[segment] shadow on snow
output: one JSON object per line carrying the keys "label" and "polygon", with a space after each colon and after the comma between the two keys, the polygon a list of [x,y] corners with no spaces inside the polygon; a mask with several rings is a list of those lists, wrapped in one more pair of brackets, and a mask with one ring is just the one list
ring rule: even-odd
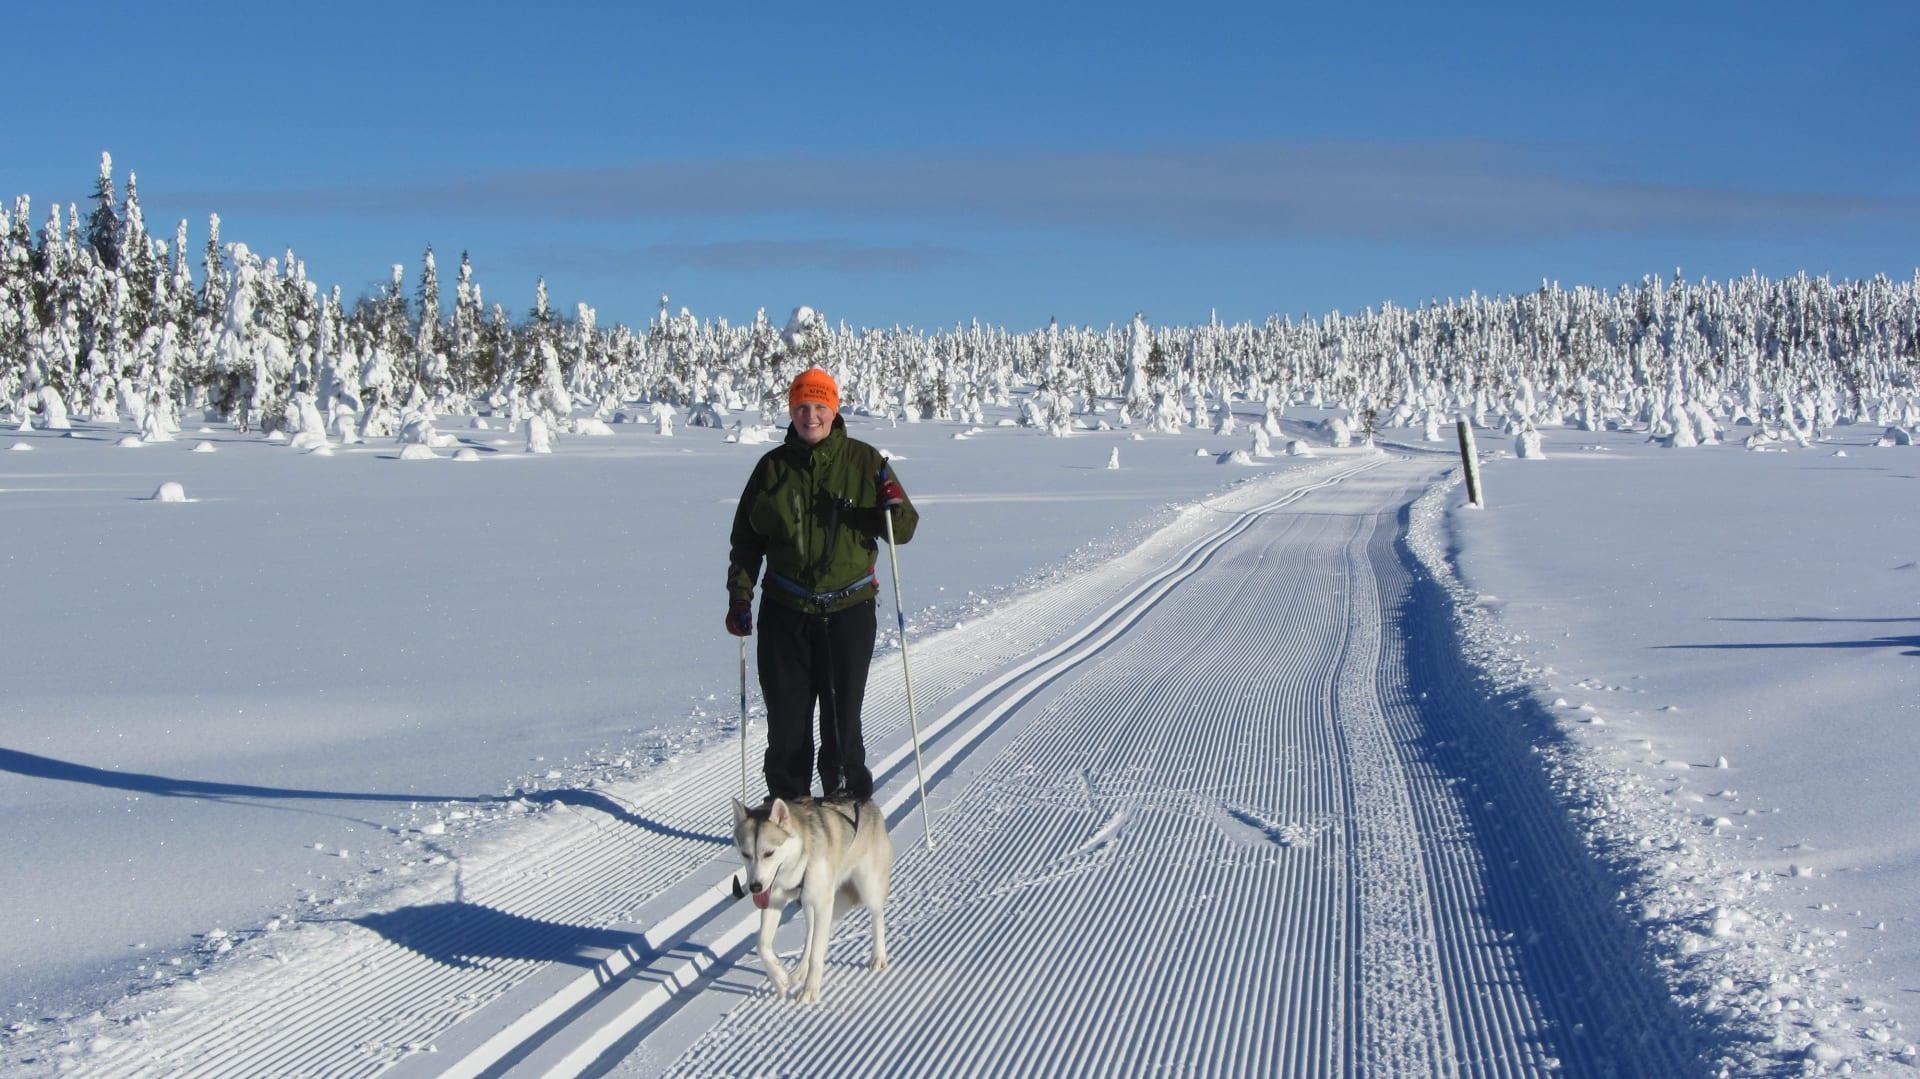
{"label": "shadow on snow", "polygon": [[598,966],[607,953],[638,946],[640,938],[633,933],[533,919],[494,908],[456,901],[412,905],[389,912],[362,915],[346,920],[375,932],[391,942],[434,961],[456,968],[489,967],[492,961],[560,962],[589,967]]}
{"label": "shadow on snow", "polygon": [[32,778],[69,782],[160,797],[176,797],[243,804],[248,800],[331,801],[383,803],[437,803],[502,804],[517,801],[543,805],[554,804],[598,811],[621,823],[666,837],[724,846],[732,841],[722,835],[692,831],[641,816],[603,792],[570,788],[503,795],[460,795],[333,791],[187,779],[95,767],[0,747],[0,771]]}
{"label": "shadow on snow", "polygon": [[1411,506],[1401,508],[1397,530],[1378,530],[1374,555],[1394,629],[1386,638],[1390,649],[1404,649],[1405,682],[1397,686],[1387,663],[1378,682],[1389,711],[1413,715],[1407,756],[1434,768],[1468,834],[1462,837],[1425,837],[1427,846],[1465,842],[1481,851],[1479,913],[1498,940],[1465,945],[1466,950],[1498,948],[1509,958],[1484,965],[1465,955],[1456,958],[1459,991],[1469,996],[1492,991],[1502,966],[1536,1003],[1535,1046],[1571,1074],[1642,1075],[1703,1074],[1715,1048],[1753,1036],[1747,1031],[1704,1029],[1674,1001],[1641,928],[1634,924],[1615,896],[1637,884],[1626,863],[1590,852],[1544,766],[1554,749],[1567,743],[1552,717],[1529,692],[1489,688],[1461,647],[1449,597],[1406,544]]}

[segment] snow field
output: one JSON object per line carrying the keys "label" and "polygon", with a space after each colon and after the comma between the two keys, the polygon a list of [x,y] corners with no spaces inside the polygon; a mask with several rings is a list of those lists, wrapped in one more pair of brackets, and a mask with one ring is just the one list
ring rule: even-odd
{"label": "snow field", "polygon": [[[1640,468],[1626,436],[1579,434],[1606,449],[1551,446],[1547,461],[1489,470],[1493,510],[1447,521],[1448,492],[1414,500],[1447,459],[1332,455],[1186,509],[1124,558],[1094,547],[1025,588],[947,606],[953,628],[913,643],[939,846],[921,848],[895,654],[877,656],[868,724],[898,849],[894,970],[868,974],[861,917],[837,934],[822,1006],[772,1001],[746,943],[752,920],[725,892],[724,800],[738,789],[738,746],[723,723],[674,742],[671,769],[540,767],[521,793],[411,808],[417,875],[377,905],[316,912],[296,931],[205,933],[228,958],[132,1011],[80,1018],[47,1066],[192,1075],[319,1069],[331,1074],[948,1070],[1146,1070],[1484,1074],[1753,1072],[1904,1067],[1898,989],[1905,908],[1887,903],[1903,838],[1861,839],[1898,815],[1866,758],[1898,744],[1899,704],[1857,744],[1727,723],[1771,689],[1753,671],[1782,666],[1808,682],[1777,711],[1819,713],[1820,700],[1872,701],[1870,673],[1898,700],[1901,637],[1872,626],[1835,652],[1808,645],[1809,625],[1871,613],[1837,573],[1865,577],[1847,554],[1814,583],[1828,609],[1798,607],[1792,587],[1754,629],[1720,597],[1697,607],[1731,642],[1677,622],[1669,595],[1700,597],[1697,580],[1657,575],[1700,563],[1615,542],[1585,547],[1534,522],[1630,521],[1639,507],[1555,469]],[[1111,494],[1085,485],[991,492],[950,481],[921,499],[935,463],[903,443],[917,502],[960,509],[1011,505],[1011,528],[1029,527],[1037,506],[1085,514]],[[1608,594],[1652,601],[1676,632],[1646,659],[1580,645]],[[322,781],[268,786],[168,780],[183,812],[358,796]],[[1565,573],[1550,585],[1523,576],[1498,599],[1460,584],[1448,552],[1490,526],[1513,532],[1496,568]],[[1801,513],[1734,519],[1729,531],[1799,551],[1844,549]],[[1769,821],[1787,779],[1846,811]],[[179,744],[152,739],[162,757],[119,783],[201,774]],[[1846,459],[1850,482],[1901,478],[1899,449]],[[1841,521],[1832,476],[1780,496]],[[1748,580],[1756,545],[1712,548],[1717,567]],[[467,838],[446,833],[455,813],[517,821]],[[155,482],[145,472],[93,495],[124,507]],[[1719,475],[1699,500],[1724,515],[1743,488]],[[1085,475],[1133,483],[1141,449],[1115,474],[1081,447]],[[1664,507],[1659,519],[1695,535],[1712,519]],[[1703,447],[1683,467],[1729,454],[1746,463],[1791,459]],[[223,513],[220,496],[177,511]],[[941,563],[916,542],[909,567]],[[516,453],[478,471],[530,465]],[[1734,671],[1703,660],[1756,660]]]}
{"label": "snow field", "polygon": [[[717,586],[693,572],[634,576],[606,548],[639,541],[632,565],[662,564],[647,552],[712,551],[753,450],[724,446],[718,434],[566,441],[541,461],[474,440],[488,463],[474,471],[392,464],[391,446],[346,446],[331,462],[211,431],[226,453],[191,457],[187,442],[105,460],[88,425],[73,439],[35,431],[37,480],[0,482],[20,518],[13,557],[59,568],[78,553],[116,570],[76,605],[67,571],[15,579],[37,631],[14,641],[11,661],[49,676],[21,683],[6,717],[9,744],[37,751],[21,775],[0,775],[0,802],[12,816],[13,910],[46,905],[52,930],[8,935],[22,996],[79,965],[132,971],[126,943],[141,940],[139,981],[166,988],[63,1017],[50,1006],[9,999],[24,1030],[6,1041],[7,1059],[70,1060],[220,1060],[269,1029],[341,1031],[397,1007],[411,1022],[329,1049],[329,1066],[377,1067],[555,955],[570,954],[576,926],[614,924],[660,883],[646,873],[604,888],[590,871],[562,870],[605,900],[548,909],[513,901],[535,939],[448,982],[429,962],[405,988],[382,987],[390,957],[355,945],[369,927],[347,920],[386,909],[383,892],[444,891],[456,864],[467,904],[503,889],[474,842],[498,826],[555,828],[560,816],[604,814],[553,805],[558,792],[650,774],[638,802],[657,797],[658,770],[717,742],[734,778],[730,646],[715,657],[685,620]],[[1129,545],[1141,513],[1165,520],[1167,499],[1240,479],[1193,466],[1176,436],[1133,450],[1127,473],[1098,472],[1098,448],[992,431],[949,460],[922,451],[944,433],[931,424],[867,437],[900,450],[917,502],[965,526],[931,533],[906,554],[909,599],[967,623],[997,602],[983,582],[1016,581],[1011,595],[1031,595]],[[1044,614],[976,641],[948,676],[916,667],[916,689],[963,677],[1060,631]],[[203,1013],[217,1040],[173,1056],[147,1043],[155,1014]],[[72,904],[76,872],[123,865],[134,904]],[[157,518],[137,500],[171,474],[208,498]],[[226,926],[217,979],[202,975],[213,949],[171,954],[169,941]],[[271,994],[242,973],[298,960],[312,979]],[[672,828],[705,835],[705,816],[738,782],[715,783]],[[348,1013],[326,1014],[311,985],[357,985]],[[453,930],[453,944],[424,942],[435,963],[474,946],[470,930]],[[123,658],[104,670],[66,644],[84,639]],[[411,940],[437,919],[378,923]],[[670,720],[701,687],[719,691],[684,719]],[[284,556],[318,534],[330,556]],[[234,1016],[221,1015],[225,983],[244,987]],[[91,864],[62,857],[79,848],[103,851]],[[633,731],[635,712],[664,729]],[[531,770],[501,793],[501,775]],[[587,597],[556,609],[551,596]]]}
{"label": "snow field", "polygon": [[[1912,744],[1911,646],[1900,631],[1912,599],[1911,502],[1898,492],[1916,472],[1902,448],[1873,448],[1879,428],[1842,427],[1813,449],[1755,454],[1736,446],[1704,447],[1680,460],[1630,434],[1579,434],[1580,447],[1554,456],[1552,470],[1493,462],[1494,499],[1513,513],[1441,515],[1448,502],[1433,502],[1430,563],[1452,546],[1470,586],[1457,589],[1458,631],[1494,691],[1545,732],[1542,758],[1589,845],[1626,878],[1616,900],[1660,956],[1658,972],[1688,1008],[1735,1034],[1724,1064],[1733,1075],[1778,1068],[1901,1074],[1910,1064],[1914,1010],[1907,992],[1919,953],[1914,945],[1915,842],[1910,830],[1890,826],[1910,801],[1903,763]],[[1655,543],[1638,524],[1657,519],[1670,539]]]}

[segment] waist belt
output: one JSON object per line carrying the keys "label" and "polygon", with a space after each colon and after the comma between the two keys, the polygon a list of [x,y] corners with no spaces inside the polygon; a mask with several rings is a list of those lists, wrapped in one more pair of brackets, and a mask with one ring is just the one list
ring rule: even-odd
{"label": "waist belt", "polygon": [[797,596],[818,607],[825,608],[841,600],[854,596],[870,587],[877,588],[877,579],[871,567],[864,577],[842,588],[825,592],[815,592],[769,569],[765,572],[765,583],[779,586],[785,592]]}

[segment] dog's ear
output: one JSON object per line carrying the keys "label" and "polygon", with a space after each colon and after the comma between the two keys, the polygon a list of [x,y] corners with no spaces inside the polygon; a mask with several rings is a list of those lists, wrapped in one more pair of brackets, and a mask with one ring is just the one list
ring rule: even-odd
{"label": "dog's ear", "polygon": [[769,818],[771,822],[783,828],[791,825],[792,819],[790,807],[783,799],[775,798],[771,805]]}
{"label": "dog's ear", "polygon": [[731,799],[736,827],[745,822],[749,816],[749,810],[738,798]]}

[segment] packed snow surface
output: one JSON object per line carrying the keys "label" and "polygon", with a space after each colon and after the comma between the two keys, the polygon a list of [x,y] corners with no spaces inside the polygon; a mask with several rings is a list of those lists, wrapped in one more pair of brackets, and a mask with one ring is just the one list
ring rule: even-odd
{"label": "packed snow surface", "polygon": [[[757,448],[716,428],[552,439],[461,437],[485,467],[399,463],[396,444],[343,446],[330,461],[234,433],[207,432],[227,453],[195,457],[181,443],[113,454],[114,430],[26,434],[41,454],[0,476],[15,613],[0,748],[8,1007],[0,1068],[53,1071],[620,1074],[956,1070],[1015,1059],[1038,1073],[1672,1074],[1901,1068],[1910,1060],[1914,843],[1894,779],[1913,743],[1899,627],[1805,620],[1871,617],[1917,574],[1895,481],[1914,478],[1904,448],[1750,454],[1737,444],[1670,451],[1633,436],[1546,430],[1547,460],[1485,467],[1492,510],[1459,513],[1449,457],[1408,438],[1232,470],[1210,467],[1199,434],[1039,431],[854,422],[854,433],[891,449],[926,523],[903,555],[935,844],[924,843],[895,650],[876,656],[867,731],[896,845],[893,969],[865,972],[865,916],[836,933],[821,1006],[772,999],[750,948],[751,907],[731,899],[726,797],[739,793],[736,647],[718,628],[725,525]],[[160,514],[139,504],[163,477],[191,486],[197,501]],[[1125,470],[1103,469],[1086,439],[1130,442]],[[1291,444],[1328,437],[1288,417]]]}

